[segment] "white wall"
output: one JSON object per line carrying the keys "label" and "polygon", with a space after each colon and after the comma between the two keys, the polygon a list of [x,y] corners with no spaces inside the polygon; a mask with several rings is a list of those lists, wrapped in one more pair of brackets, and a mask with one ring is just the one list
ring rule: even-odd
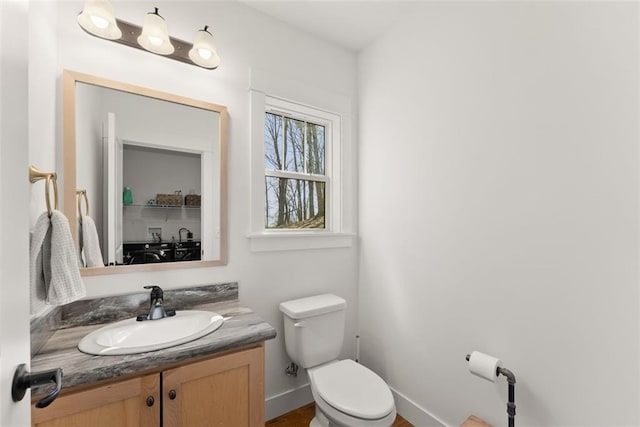
{"label": "white wall", "polygon": [[122,139],[169,149],[179,147],[194,152],[198,151],[202,152],[217,151],[219,146],[219,113],[199,108],[109,89],[99,88],[103,103],[104,116],[109,112],[114,112],[116,116],[116,135]]}
{"label": "white wall", "polygon": [[[45,68],[41,76],[43,86],[58,91],[62,69],[69,69],[228,106],[230,117],[228,162],[229,168],[229,264],[225,267],[183,270],[160,273],[120,274],[116,276],[86,277],[85,282],[89,296],[139,291],[144,284],[156,283],[167,288],[214,282],[239,281],[241,303],[249,306],[277,329],[279,337],[268,342],[266,349],[266,396],[271,398],[305,383],[304,375],[296,380],[285,376],[284,369],[289,362],[284,349],[281,316],[277,308],[280,301],[322,292],[333,292],[346,298],[350,306],[344,356],[353,355],[356,312],[357,263],[356,248],[285,252],[251,253],[246,236],[249,230],[249,181],[250,177],[249,100],[248,89],[250,69],[255,67],[283,77],[280,83],[294,80],[326,92],[356,100],[356,59],[354,54],[317,40],[236,2],[161,2],[159,11],[168,21],[171,35],[186,40],[191,39],[196,30],[207,23],[213,31],[222,61],[220,68],[214,71],[201,69],[87,35],[76,23],[76,16],[82,8],[82,2],[56,2],[57,28],[55,33],[57,58],[55,73]],[[125,21],[139,22],[157,3],[137,2],[115,2],[116,15]],[[355,201],[356,164],[353,155],[354,134],[346,134],[345,150],[348,163],[344,165],[346,197]],[[55,103],[34,94],[42,106],[30,123],[30,129],[36,129],[40,120],[60,119],[60,97]],[[32,142],[32,152],[50,152],[54,150],[50,140]],[[291,400],[285,395],[283,406],[273,409],[268,403],[267,414],[271,416],[283,411]],[[355,211],[350,209],[345,212],[350,224],[355,222]],[[47,3],[31,2],[34,9],[50,7]],[[43,202],[30,210],[32,215],[42,212]],[[58,145],[62,135],[58,127]],[[61,171],[59,158],[56,168]]]}
{"label": "white wall", "polygon": [[501,358],[516,375],[517,426],[586,426],[639,425],[638,164],[639,75],[638,4],[598,2],[510,2],[472,3],[442,2],[423,5],[359,56],[360,160],[359,170],[361,251],[359,280],[361,360],[382,374],[396,390],[448,425],[457,425],[473,413],[496,425],[506,425],[506,381],[491,384],[469,374],[464,356],[475,349]]}

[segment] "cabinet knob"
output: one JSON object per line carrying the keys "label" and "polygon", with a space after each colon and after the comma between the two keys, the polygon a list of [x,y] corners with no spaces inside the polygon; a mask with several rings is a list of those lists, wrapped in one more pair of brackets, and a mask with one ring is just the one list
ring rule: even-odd
{"label": "cabinet knob", "polygon": [[153,397],[154,396],[148,396],[146,399],[146,404],[148,407],[152,407],[153,406],[155,401]]}
{"label": "cabinet knob", "polygon": [[168,394],[170,399],[173,400],[176,398],[177,394],[175,390],[173,389],[171,389]]}

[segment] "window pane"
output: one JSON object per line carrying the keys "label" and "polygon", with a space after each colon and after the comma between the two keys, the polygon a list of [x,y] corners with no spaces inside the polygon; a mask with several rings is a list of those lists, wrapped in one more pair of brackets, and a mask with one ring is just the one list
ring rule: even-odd
{"label": "window pane", "polygon": [[265,168],[272,170],[282,170],[283,159],[282,154],[284,132],[283,127],[283,117],[269,113],[265,113]]}
{"label": "window pane", "polygon": [[267,175],[266,180],[266,228],[304,228],[325,229],[325,182],[272,177]]}
{"label": "window pane", "polygon": [[307,169],[308,173],[324,175],[325,173],[325,126],[315,124],[311,123],[307,123],[307,158],[308,162]]}
{"label": "window pane", "polygon": [[306,122],[289,118],[284,118],[285,122],[285,136],[284,140],[285,148],[285,168],[284,170],[303,173],[305,172],[304,158],[304,144],[305,128]]}
{"label": "window pane", "polygon": [[270,170],[276,170],[325,175],[325,126],[285,117],[272,113],[265,113],[265,169]]}

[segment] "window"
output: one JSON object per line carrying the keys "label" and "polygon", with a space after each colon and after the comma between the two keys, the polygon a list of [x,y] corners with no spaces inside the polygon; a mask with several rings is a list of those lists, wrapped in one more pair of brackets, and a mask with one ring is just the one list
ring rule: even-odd
{"label": "window", "polygon": [[[352,246],[354,234],[350,232],[355,205],[354,198],[347,196],[353,193],[354,172],[349,168],[348,182],[342,180],[343,150],[342,132],[350,129],[350,102],[339,96],[331,96],[287,81],[287,85],[275,88],[284,93],[312,102],[318,101],[328,109],[317,108],[265,94],[258,85],[250,90],[251,102],[251,231],[249,235],[252,251],[265,251],[331,248]],[[265,79],[256,79],[256,83],[264,84]],[[340,111],[339,115],[326,110]],[[342,199],[347,195],[346,204]],[[295,92],[289,87],[296,87]]]}
{"label": "window", "polygon": [[329,178],[326,174],[326,137],[332,124],[312,118],[302,117],[292,117],[283,112],[267,111],[265,115],[265,127],[264,131],[265,143],[265,229],[326,229],[327,194]]}

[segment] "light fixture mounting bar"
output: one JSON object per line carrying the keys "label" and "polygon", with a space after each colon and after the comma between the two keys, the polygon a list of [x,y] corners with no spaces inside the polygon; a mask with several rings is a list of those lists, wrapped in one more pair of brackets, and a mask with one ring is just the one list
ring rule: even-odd
{"label": "light fixture mounting bar", "polygon": [[[142,32],[142,27],[120,20],[116,18],[116,22],[122,33],[122,37],[112,41],[125,45],[147,52],[149,52],[138,43],[137,39]],[[172,54],[164,55],[158,55],[192,65],[194,65],[193,61],[189,58],[189,52],[193,46],[191,43],[169,36],[169,38],[175,49],[175,50]]]}

